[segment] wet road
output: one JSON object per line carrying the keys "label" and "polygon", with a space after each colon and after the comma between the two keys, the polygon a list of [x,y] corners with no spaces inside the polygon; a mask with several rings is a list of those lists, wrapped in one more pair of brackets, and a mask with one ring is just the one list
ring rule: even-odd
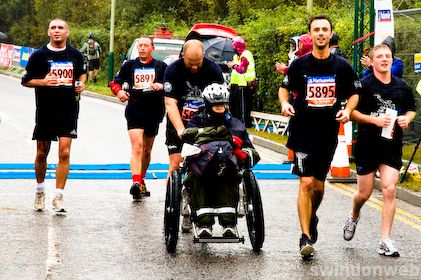
{"label": "wet road", "polygon": [[[165,193],[164,180],[147,180],[151,196],[138,203],[133,203],[128,191],[130,180],[69,180],[65,189],[66,216],[56,216],[49,208],[43,213],[32,212],[34,180],[0,180],[0,279],[227,279],[401,279],[421,279],[421,209],[398,200],[399,208],[393,231],[393,237],[400,249],[401,257],[397,259],[381,258],[377,253],[377,246],[380,235],[380,219],[381,195],[376,192],[369,204],[364,207],[355,238],[350,243],[342,239],[342,227],[351,206],[350,196],[354,187],[338,184],[327,186],[324,200],[319,211],[319,240],[316,245],[316,254],[313,261],[303,263],[298,254],[299,225],[296,213],[296,201],[297,181],[259,180],[265,215],[266,237],[261,254],[257,254],[252,251],[244,218],[239,221],[239,229],[246,238],[245,244],[193,244],[191,234],[181,234],[175,256],[166,253],[163,235],[163,216]],[[128,163],[130,155],[129,141],[126,130],[123,106],[86,97],[82,99],[78,138],[72,147],[71,163]],[[0,163],[32,163],[36,146],[31,139],[34,120],[34,90],[21,87],[16,80],[0,76],[0,148]],[[167,155],[161,131],[152,154],[152,162],[168,163]],[[280,155],[260,148],[265,163],[280,162]],[[48,180],[47,206],[51,201],[54,181]],[[57,163],[56,146],[52,146],[49,162]]]}

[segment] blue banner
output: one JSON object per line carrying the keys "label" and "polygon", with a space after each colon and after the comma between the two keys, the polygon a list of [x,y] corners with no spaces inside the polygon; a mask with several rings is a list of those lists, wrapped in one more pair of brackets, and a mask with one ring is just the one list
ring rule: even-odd
{"label": "blue banner", "polygon": [[21,67],[26,67],[27,64],[30,56],[35,50],[35,49],[23,46],[22,47],[20,50],[20,63]]}

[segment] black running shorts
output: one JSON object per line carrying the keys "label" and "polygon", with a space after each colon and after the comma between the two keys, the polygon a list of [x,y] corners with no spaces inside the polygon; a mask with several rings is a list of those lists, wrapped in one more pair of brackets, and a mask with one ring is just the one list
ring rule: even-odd
{"label": "black running shorts", "polygon": [[62,137],[77,138],[77,119],[73,118],[69,118],[64,120],[59,121],[55,120],[45,121],[38,121],[35,126],[33,133],[33,140],[48,141],[57,141],[57,137]]}
{"label": "black running shorts", "polygon": [[159,123],[152,121],[140,110],[139,111],[136,105],[130,103],[126,106],[125,115],[127,122],[127,126],[128,130],[133,129],[143,129],[146,136],[151,137],[158,135]]}
{"label": "black running shorts", "polygon": [[95,69],[99,69],[100,64],[99,59],[91,59],[93,60],[89,60],[89,71],[93,71]]}
{"label": "black running shorts", "polygon": [[168,151],[169,154],[180,153],[181,151],[183,142],[182,142],[177,133],[177,132],[169,119],[170,118],[167,118],[166,137],[166,143]]}
{"label": "black running shorts", "polygon": [[402,147],[398,145],[386,145],[380,141],[357,141],[355,145],[354,155],[357,168],[357,175],[365,175],[377,171],[380,164],[384,164],[389,166],[395,169],[400,170],[402,166]]}
{"label": "black running shorts", "polygon": [[325,181],[330,168],[331,162],[332,161],[335,149],[330,149],[332,150],[322,153],[313,153],[298,151],[294,151],[295,155],[294,162],[293,173],[301,177],[313,177],[321,181]]}

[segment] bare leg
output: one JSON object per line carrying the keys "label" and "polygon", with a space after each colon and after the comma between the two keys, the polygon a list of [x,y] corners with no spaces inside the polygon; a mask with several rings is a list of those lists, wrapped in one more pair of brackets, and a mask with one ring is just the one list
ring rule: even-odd
{"label": "bare leg", "polygon": [[312,216],[314,216],[320,205],[322,201],[324,194],[324,181],[319,181],[321,180],[314,179],[313,191],[311,199],[312,199]]}
{"label": "bare leg", "polygon": [[300,183],[297,204],[299,218],[302,232],[310,237],[309,227],[311,218],[313,211],[312,203],[313,199],[313,195],[315,186],[315,181],[314,177],[300,177]]}
{"label": "bare leg", "polygon": [[142,160],[142,173],[145,173],[147,170],[151,160],[151,153],[154,142],[155,137],[153,136],[148,136],[144,135],[143,137],[143,141]]}
{"label": "bare leg", "polygon": [[72,138],[66,137],[60,137],[59,140],[59,162],[57,166],[56,173],[56,188],[59,189],[64,189],[67,179],[70,168],[70,151],[72,140]]}
{"label": "bare leg", "polygon": [[93,71],[89,71],[89,81],[92,82],[93,80]]}
{"label": "bare leg", "polygon": [[354,194],[353,198],[352,213],[352,219],[355,220],[359,218],[360,214],[360,210],[366,201],[368,200],[372,193],[374,185],[374,180],[375,172],[374,172],[364,175],[357,175],[358,189]]}
{"label": "bare leg", "polygon": [[35,163],[35,169],[36,179],[37,183],[41,183],[44,182],[47,168],[47,157],[49,153],[51,145],[51,141],[43,141],[37,140],[37,149]]}
{"label": "bare leg", "polygon": [[382,190],[384,201],[382,212],[382,240],[388,239],[391,232],[396,206],[396,184],[399,178],[399,171],[387,165],[381,164],[379,167]]}
{"label": "bare leg", "polygon": [[180,164],[182,161],[181,153],[174,153],[170,155],[169,156],[169,171],[168,176],[170,176],[173,170],[174,170],[178,169]]}
{"label": "bare leg", "polygon": [[131,144],[131,148],[132,152],[131,155],[130,166],[132,174],[141,174],[142,169],[142,152],[144,143],[143,140],[144,134],[144,130],[142,129],[130,129],[128,132],[130,138]]}

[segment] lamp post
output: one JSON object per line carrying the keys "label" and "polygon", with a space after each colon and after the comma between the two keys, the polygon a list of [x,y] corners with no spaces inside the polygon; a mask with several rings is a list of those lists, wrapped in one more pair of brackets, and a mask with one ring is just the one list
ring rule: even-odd
{"label": "lamp post", "polygon": [[114,36],[115,16],[115,0],[111,0],[111,8],[110,27],[110,43],[109,47],[108,64],[108,83],[113,79],[114,73],[113,75],[114,63],[114,52],[113,47],[114,49]]}
{"label": "lamp post", "polygon": [[313,0],[307,0],[307,12],[311,14],[312,12],[313,4]]}

